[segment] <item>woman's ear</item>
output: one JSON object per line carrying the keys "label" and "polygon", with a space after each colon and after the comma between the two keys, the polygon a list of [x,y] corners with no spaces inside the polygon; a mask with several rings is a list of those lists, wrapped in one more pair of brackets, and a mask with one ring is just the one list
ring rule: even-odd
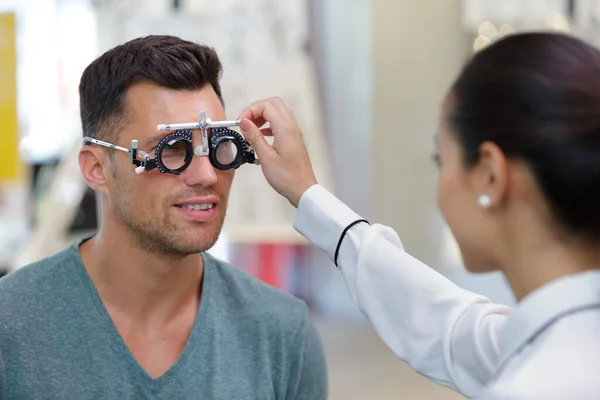
{"label": "woman's ear", "polygon": [[499,147],[494,142],[485,142],[481,144],[479,151],[479,161],[476,167],[473,185],[479,196],[484,195],[489,197],[489,207],[497,206],[503,202],[508,192],[509,172],[509,164],[505,155]]}
{"label": "woman's ear", "polygon": [[109,171],[110,167],[107,153],[101,149],[94,146],[83,146],[79,152],[78,160],[82,175],[88,186],[97,192],[104,193],[106,194],[108,190],[107,183],[107,174]]}

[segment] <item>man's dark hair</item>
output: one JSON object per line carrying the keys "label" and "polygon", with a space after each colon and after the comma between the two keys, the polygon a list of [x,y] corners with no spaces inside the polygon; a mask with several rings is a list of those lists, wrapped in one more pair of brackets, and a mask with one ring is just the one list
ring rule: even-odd
{"label": "man's dark hair", "polygon": [[126,90],[132,85],[139,82],[151,82],[164,87],[179,90],[196,90],[210,84],[223,104],[219,80],[222,72],[222,65],[214,49],[172,36],[162,35],[152,35],[135,39],[111,49],[92,62],[85,70],[82,75],[79,88],[80,98],[80,112],[84,136],[94,137],[109,142],[116,142],[118,132],[126,122],[126,109],[125,98]]}

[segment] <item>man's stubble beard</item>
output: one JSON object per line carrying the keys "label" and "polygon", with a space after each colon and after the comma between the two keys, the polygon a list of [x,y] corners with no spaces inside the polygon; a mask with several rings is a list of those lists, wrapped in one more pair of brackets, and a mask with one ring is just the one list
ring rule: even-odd
{"label": "man's stubble beard", "polygon": [[177,259],[181,259],[193,254],[197,254],[208,250],[214,246],[221,232],[226,215],[227,201],[222,198],[218,206],[223,208],[223,212],[215,216],[219,220],[202,223],[191,221],[190,223],[195,225],[204,224],[206,233],[202,232],[200,237],[196,240],[186,240],[187,229],[176,225],[169,217],[170,213],[165,213],[161,221],[157,218],[149,219],[136,218],[135,213],[130,211],[137,207],[132,207],[129,199],[122,198],[113,203],[113,213],[118,223],[122,224],[131,234],[137,246],[144,251],[158,256]]}

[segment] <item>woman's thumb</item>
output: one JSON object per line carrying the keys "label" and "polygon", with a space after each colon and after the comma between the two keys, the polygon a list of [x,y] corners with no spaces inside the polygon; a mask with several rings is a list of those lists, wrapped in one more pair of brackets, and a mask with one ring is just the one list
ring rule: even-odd
{"label": "woman's thumb", "polygon": [[259,159],[264,158],[270,155],[274,151],[273,149],[266,140],[260,130],[253,122],[248,119],[242,119],[240,122],[240,128],[246,140],[249,144],[255,151]]}

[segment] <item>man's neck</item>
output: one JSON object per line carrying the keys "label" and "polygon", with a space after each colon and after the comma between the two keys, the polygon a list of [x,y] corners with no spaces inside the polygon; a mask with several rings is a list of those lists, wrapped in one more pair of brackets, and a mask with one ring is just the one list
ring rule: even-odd
{"label": "man's neck", "polygon": [[134,321],[148,327],[162,326],[179,317],[181,313],[191,309],[197,310],[200,299],[200,288],[204,270],[201,254],[194,254],[180,259],[157,254],[149,254],[137,246],[133,238],[122,232],[108,234],[101,231],[98,235],[82,244],[79,248],[84,265],[102,300],[106,307],[118,310],[120,314],[126,315]]}

